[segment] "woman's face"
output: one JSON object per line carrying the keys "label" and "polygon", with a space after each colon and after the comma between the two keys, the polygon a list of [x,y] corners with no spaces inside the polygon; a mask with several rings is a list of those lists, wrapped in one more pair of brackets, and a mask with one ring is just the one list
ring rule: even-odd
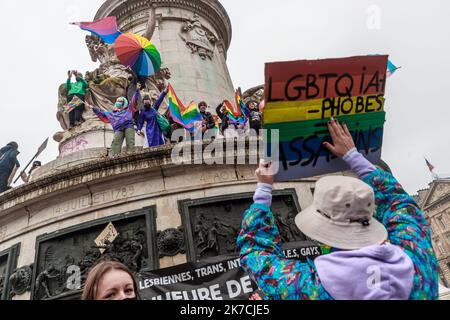
{"label": "woman's face", "polygon": [[97,287],[96,300],[117,300],[136,299],[136,293],[134,289],[134,284],[133,280],[129,274],[121,270],[111,270],[103,275],[99,282]]}
{"label": "woman's face", "polygon": [[115,107],[117,109],[122,109],[124,104],[124,100],[123,98],[119,98],[116,100]]}

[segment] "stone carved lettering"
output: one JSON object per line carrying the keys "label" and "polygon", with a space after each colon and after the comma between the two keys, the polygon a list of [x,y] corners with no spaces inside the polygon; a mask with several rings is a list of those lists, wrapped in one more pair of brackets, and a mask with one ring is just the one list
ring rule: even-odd
{"label": "stone carved lettering", "polygon": [[125,199],[134,195],[135,193],[135,187],[131,185],[129,186],[123,187],[110,190],[104,192],[96,193],[93,196],[93,205],[97,205],[109,202],[117,201],[118,200]]}
{"label": "stone carved lettering", "polygon": [[229,172],[217,172],[215,173],[205,173],[201,174],[200,181],[203,182],[208,183],[212,182],[217,183],[229,181],[235,178],[235,174],[233,174]]}
{"label": "stone carved lettering", "polygon": [[75,211],[87,208],[91,206],[99,205],[120,200],[126,199],[134,195],[135,195],[135,187],[132,185],[117,188],[93,194],[92,198],[88,195],[66,201],[53,207],[53,211],[54,215],[63,215]]}
{"label": "stone carved lettering", "polygon": [[89,207],[90,205],[90,197],[88,196],[84,196],[82,197],[70,200],[56,206],[55,206],[53,211],[55,215],[61,215],[69,213],[78,210],[84,209]]}

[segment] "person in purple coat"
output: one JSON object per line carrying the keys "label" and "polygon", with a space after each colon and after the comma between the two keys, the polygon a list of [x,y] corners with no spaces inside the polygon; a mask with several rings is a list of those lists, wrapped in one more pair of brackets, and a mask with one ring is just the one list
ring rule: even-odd
{"label": "person in purple coat", "polygon": [[143,97],[144,108],[141,112],[139,116],[137,126],[137,130],[138,134],[143,135],[142,130],[145,122],[147,123],[146,128],[146,134],[148,142],[149,147],[156,147],[164,144],[164,136],[163,132],[160,127],[157,120],[157,114],[160,107],[162,103],[168,92],[167,87],[161,94],[152,107],[152,102],[149,96],[147,95]]}
{"label": "person in purple coat", "polygon": [[100,120],[106,123],[110,123],[114,132],[114,139],[111,148],[113,156],[118,156],[122,151],[122,146],[125,139],[126,141],[127,152],[132,152],[135,146],[134,114],[135,114],[140,97],[141,84],[137,83],[137,89],[131,101],[129,103],[126,97],[119,97],[112,112],[108,112],[104,111],[99,108],[86,103],[87,107],[91,108]]}

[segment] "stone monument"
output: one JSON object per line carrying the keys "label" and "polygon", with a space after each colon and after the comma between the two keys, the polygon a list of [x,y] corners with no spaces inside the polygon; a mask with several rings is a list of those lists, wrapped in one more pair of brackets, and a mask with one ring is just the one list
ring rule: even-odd
{"label": "stone monument", "polygon": [[[134,271],[159,269],[220,255],[236,253],[236,237],[244,211],[251,203],[256,181],[254,174],[258,156],[250,146],[251,140],[243,138],[244,148],[237,150],[238,141],[234,141],[234,153],[220,156],[220,160],[233,160],[225,163],[203,164],[213,158],[206,155],[200,163],[192,161],[182,165],[174,163],[172,154],[177,146],[170,144],[156,148],[143,148],[143,140],[135,151],[115,158],[108,157],[113,134],[109,126],[101,122],[89,111],[84,113],[85,123],[69,130],[66,115],[60,111],[65,102],[65,87],[61,86],[58,91],[59,96],[57,118],[61,125],[61,131],[55,134],[54,139],[59,142],[59,156],[34,172],[30,182],[0,195],[0,299],[79,299],[82,287],[90,267],[100,258],[111,258],[121,261]],[[163,61],[162,71],[153,77],[144,79],[147,93],[157,97],[169,81],[183,102],[206,100],[213,109],[224,99],[233,100],[234,89],[226,63],[227,51],[230,45],[232,32],[230,19],[218,0],[106,0],[92,20],[115,15],[121,31],[141,34],[149,38],[160,50]],[[85,74],[89,84],[87,101],[109,109],[116,98],[126,94],[132,81],[132,72],[118,62],[113,47],[104,43],[98,37],[86,36],[87,56],[99,64],[98,68]],[[284,242],[296,241],[305,239],[292,221],[296,213],[311,204],[314,179],[275,184],[274,209]],[[246,90],[243,97],[245,102],[254,101],[259,103],[264,95],[262,86]],[[117,237],[97,241],[107,227],[117,230]],[[246,161],[240,163],[237,158],[242,151]],[[208,147],[200,144],[200,153]]]}

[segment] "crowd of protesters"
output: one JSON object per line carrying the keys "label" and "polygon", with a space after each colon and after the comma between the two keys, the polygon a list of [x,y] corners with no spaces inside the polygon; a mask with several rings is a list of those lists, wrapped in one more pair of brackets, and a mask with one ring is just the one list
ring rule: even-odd
{"label": "crowd of protesters", "polygon": [[[332,248],[329,253],[307,262],[285,258],[283,253],[280,233],[271,209],[274,184],[274,175],[271,162],[262,161],[255,174],[258,181],[253,204],[244,214],[241,231],[237,239],[242,267],[248,272],[260,289],[252,299],[283,300],[421,300],[438,298],[438,267],[430,236],[430,228],[422,212],[412,197],[406,193],[392,173],[374,165],[358,152],[352,137],[346,125],[332,119],[327,126],[333,143],[324,143],[325,147],[333,154],[346,162],[357,178],[342,176],[325,176],[316,182],[313,204],[298,214],[294,223],[304,235],[318,243]],[[74,110],[70,118],[71,126],[79,125],[83,120],[82,114],[86,105],[101,119],[110,123],[114,131],[112,154],[117,157],[122,151],[122,143],[126,141],[127,151],[132,151],[135,145],[135,134],[143,135],[144,124],[149,147],[164,145],[168,134],[177,127],[170,121],[165,125],[158,110],[169,92],[165,88],[157,99],[145,95],[142,100],[143,108],[138,110],[142,86],[137,80],[132,97],[118,97],[111,113],[85,102],[87,84],[79,72],[71,71],[67,83],[68,101],[75,96],[84,102]],[[83,300],[140,300],[134,276],[125,265],[112,261],[103,261],[94,266],[88,276],[83,294]],[[245,132],[245,127],[259,132],[262,127],[262,112],[256,102],[247,103],[248,115],[245,122],[235,122],[229,116],[225,104],[221,103],[216,109],[218,120],[208,110],[208,102],[202,101],[197,106],[202,117],[201,132],[205,136],[210,130],[217,130],[216,135],[228,136],[227,132]],[[19,169],[19,145],[14,141],[0,149],[0,194],[10,189],[13,178]],[[24,171],[19,176],[28,183],[30,174],[41,165],[36,161],[27,175]],[[76,83],[70,82],[75,75]]]}

